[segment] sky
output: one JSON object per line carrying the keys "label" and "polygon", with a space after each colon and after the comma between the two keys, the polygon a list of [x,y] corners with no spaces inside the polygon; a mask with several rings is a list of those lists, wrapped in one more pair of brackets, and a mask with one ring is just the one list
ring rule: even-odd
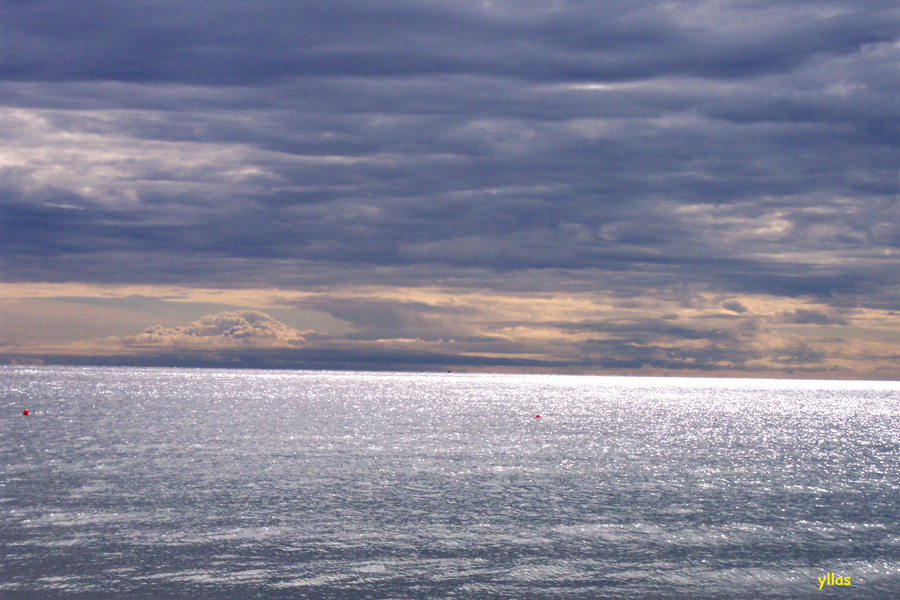
{"label": "sky", "polygon": [[221,1],[4,0],[0,11],[0,363],[211,366],[900,379],[900,7],[892,0],[505,1],[431,0]]}

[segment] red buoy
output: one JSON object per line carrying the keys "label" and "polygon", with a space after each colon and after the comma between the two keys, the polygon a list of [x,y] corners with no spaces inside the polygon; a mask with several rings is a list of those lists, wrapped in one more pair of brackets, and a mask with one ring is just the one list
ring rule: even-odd
{"label": "red buoy", "polygon": [[535,418],[541,418],[541,415],[539,414],[537,414],[536,413]]}
{"label": "red buoy", "polygon": [[29,412],[27,409],[23,411],[23,415],[26,416],[30,415],[29,414]]}

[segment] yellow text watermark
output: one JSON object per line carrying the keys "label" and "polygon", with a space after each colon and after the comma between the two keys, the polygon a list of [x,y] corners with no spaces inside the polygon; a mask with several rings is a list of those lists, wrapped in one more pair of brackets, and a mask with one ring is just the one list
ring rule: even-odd
{"label": "yellow text watermark", "polygon": [[826,573],[826,575],[818,578],[820,584],[819,589],[823,589],[826,585],[830,586],[834,585],[839,586],[847,586],[851,585],[851,580],[850,576],[837,576],[833,573]]}

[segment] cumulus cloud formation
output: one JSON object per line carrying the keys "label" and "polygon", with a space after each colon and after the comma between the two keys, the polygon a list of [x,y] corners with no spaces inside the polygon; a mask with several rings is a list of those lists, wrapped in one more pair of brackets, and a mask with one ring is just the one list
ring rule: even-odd
{"label": "cumulus cloud formation", "polygon": [[159,347],[163,346],[184,347],[233,348],[240,347],[251,348],[289,346],[296,346],[306,341],[303,334],[280,322],[263,312],[245,310],[207,315],[185,326],[167,327],[156,325],[137,335],[124,337],[123,341],[126,346]]}

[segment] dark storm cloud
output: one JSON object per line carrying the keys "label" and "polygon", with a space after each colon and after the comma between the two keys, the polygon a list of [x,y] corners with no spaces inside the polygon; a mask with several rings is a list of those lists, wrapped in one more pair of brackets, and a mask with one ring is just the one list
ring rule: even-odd
{"label": "dark storm cloud", "polygon": [[460,73],[545,80],[624,79],[672,73],[732,77],[791,68],[822,53],[847,54],[865,44],[892,40],[896,33],[897,17],[894,4],[883,2],[772,3],[722,8],[699,2],[668,3],[644,2],[587,4],[571,3],[376,2],[336,1],[321,5],[280,1],[262,3],[222,2],[209,6],[183,2],[116,2],[107,0],[72,3],[42,2],[7,2],[4,6],[6,53],[2,75],[14,80],[101,80],[256,84],[296,75],[377,76]]}
{"label": "dark storm cloud", "polygon": [[[3,278],[10,280],[195,283],[292,287],[345,282],[475,284],[539,290],[608,283],[612,294],[639,294],[682,284],[726,293],[760,293],[789,297],[814,296],[829,302],[900,307],[894,263],[900,225],[898,202],[900,124],[900,13],[893,2],[628,3],[426,2],[225,2],[210,6],[184,2],[5,2],[1,10],[4,153],[0,153]],[[359,322],[390,321],[391,314],[366,314],[348,305],[329,308]],[[721,305],[741,315],[743,303]]]}

